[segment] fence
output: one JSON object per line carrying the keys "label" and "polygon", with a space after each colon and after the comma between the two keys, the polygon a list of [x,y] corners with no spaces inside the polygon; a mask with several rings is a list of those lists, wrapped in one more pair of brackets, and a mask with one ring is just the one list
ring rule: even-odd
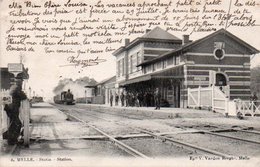
{"label": "fence", "polygon": [[235,100],[234,101],[236,105],[236,111],[244,116],[260,116],[260,101],[254,101],[256,102],[250,101],[244,101],[237,99]]}
{"label": "fence", "polygon": [[230,102],[229,98],[225,92],[218,87],[212,86],[212,109],[213,111],[225,114],[229,112],[229,100]]}
{"label": "fence", "polygon": [[[20,115],[19,116],[22,123],[23,125],[24,143],[27,147],[29,144],[30,136],[29,129],[30,111],[30,104],[28,99],[21,101],[20,111]],[[6,103],[10,103],[12,98],[11,98],[9,90],[1,90],[0,93],[1,99],[0,103],[1,109],[1,113],[0,117],[1,123],[0,121],[1,129],[0,129],[1,134],[2,136],[3,132],[7,131],[7,130],[9,126],[9,119],[7,115],[5,109],[4,111],[4,106]]]}
{"label": "fence", "polygon": [[219,87],[211,86],[213,87],[208,87],[202,88],[200,87],[192,89],[188,88],[188,107],[199,108],[207,107],[212,109],[212,110],[220,113],[227,114],[233,116],[238,116],[236,115],[240,114],[243,116],[260,116],[260,101],[255,101],[255,102],[236,99],[232,101],[229,100],[229,87],[225,87],[221,90]]}
{"label": "fence", "polygon": [[25,146],[29,146],[30,138],[29,126],[30,116],[30,103],[28,99],[21,101],[20,114],[20,119],[23,125],[24,143]]}
{"label": "fence", "polygon": [[202,87],[194,88],[192,89],[188,88],[188,107],[199,108],[210,108],[214,111],[218,112],[223,113],[223,114],[228,112],[229,101],[228,94],[229,87],[222,87],[223,90],[222,90],[218,87],[213,86],[211,87]]}
{"label": "fence", "polygon": [[188,106],[191,107],[197,108],[206,107],[210,107],[212,103],[212,91],[211,87],[206,87],[202,88],[202,87],[192,89],[188,88]]}
{"label": "fence", "polygon": [[3,90],[3,88],[0,92],[0,98],[1,96],[0,100],[1,100],[0,102],[1,106],[0,104],[1,109],[0,122],[1,127],[0,131],[1,135],[8,129],[9,125],[9,119],[5,111],[4,110],[4,103],[9,101],[9,104],[12,98],[10,95],[10,94],[9,90]]}

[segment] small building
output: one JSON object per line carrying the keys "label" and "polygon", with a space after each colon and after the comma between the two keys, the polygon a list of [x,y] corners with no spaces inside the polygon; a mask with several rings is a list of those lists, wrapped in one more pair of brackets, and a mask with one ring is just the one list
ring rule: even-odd
{"label": "small building", "polygon": [[152,93],[157,86],[160,90],[162,99],[174,107],[187,107],[187,88],[204,87],[213,85],[222,87],[228,87],[228,94],[231,100],[236,98],[245,99],[249,99],[251,94],[250,89],[250,56],[259,52],[258,50],[237,37],[224,29],[221,29],[205,37],[193,42],[189,41],[189,36],[184,35],[182,40],[157,27],[156,28],[131,42],[127,41],[125,46],[120,48],[113,53],[116,58],[117,64],[117,70],[116,81],[117,87],[131,92],[148,92]]}
{"label": "small building", "polygon": [[[103,80],[94,85],[89,85],[84,87],[87,88],[92,89],[93,95],[92,100],[91,98],[91,103],[96,104],[107,104],[107,106],[110,102],[110,94],[115,95],[115,84],[116,76],[114,76]],[[113,103],[115,103],[114,101]]]}

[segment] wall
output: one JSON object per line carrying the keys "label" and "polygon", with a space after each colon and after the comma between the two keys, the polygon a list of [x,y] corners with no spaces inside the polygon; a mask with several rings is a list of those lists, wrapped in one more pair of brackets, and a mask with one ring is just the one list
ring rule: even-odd
{"label": "wall", "polygon": [[8,90],[6,89],[10,89],[11,83],[11,78],[15,77],[14,76],[13,74],[9,73],[7,68],[1,68],[0,71],[1,69],[0,73],[1,71],[0,75],[1,79],[0,80],[1,84],[0,85],[0,90],[3,89]]}
{"label": "wall", "polygon": [[[226,75],[228,81],[227,84],[230,85],[230,98],[233,99],[239,98],[244,99],[249,99],[251,94],[250,89],[250,54],[247,48],[246,48],[238,42],[229,37],[222,34],[219,34],[193,47],[185,54],[186,62],[188,62],[186,72],[186,87],[183,93],[187,92],[186,88],[188,87],[192,88],[200,86],[209,86],[209,70],[222,73],[222,74]],[[224,49],[225,53],[223,59],[219,60],[215,58],[213,53],[215,48],[214,46],[215,42],[224,42],[225,44]]]}

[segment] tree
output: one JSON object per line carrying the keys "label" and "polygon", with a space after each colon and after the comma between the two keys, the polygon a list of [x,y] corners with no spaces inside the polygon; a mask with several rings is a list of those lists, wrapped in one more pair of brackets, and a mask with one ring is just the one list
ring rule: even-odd
{"label": "tree", "polygon": [[260,66],[258,66],[251,69],[251,92],[256,92],[258,97],[260,97]]}

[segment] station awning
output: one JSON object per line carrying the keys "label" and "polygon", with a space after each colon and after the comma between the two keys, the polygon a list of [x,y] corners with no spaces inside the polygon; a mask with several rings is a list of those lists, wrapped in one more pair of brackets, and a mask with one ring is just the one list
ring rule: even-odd
{"label": "station awning", "polygon": [[88,85],[83,87],[87,88],[94,88],[98,86],[95,85]]}
{"label": "station awning", "polygon": [[123,86],[135,83],[146,81],[148,81],[152,79],[182,79],[184,78],[183,69],[183,65],[179,65],[181,66],[176,66],[172,68],[165,69],[160,71],[158,71],[145,75],[131,79],[128,80],[123,82],[119,83],[120,86]]}
{"label": "station awning", "polygon": [[151,75],[145,75],[147,76],[142,76],[128,80],[119,84],[121,86],[123,86],[131,84],[140,82],[145,81],[147,81],[151,79]]}

